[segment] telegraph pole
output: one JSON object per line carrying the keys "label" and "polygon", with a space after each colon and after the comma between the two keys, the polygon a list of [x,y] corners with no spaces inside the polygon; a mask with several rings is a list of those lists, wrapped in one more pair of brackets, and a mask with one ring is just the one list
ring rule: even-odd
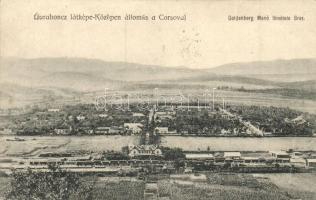
{"label": "telegraph pole", "polygon": [[216,88],[213,88],[212,92],[213,90],[213,96],[212,94],[213,98],[212,101],[213,99],[213,105],[212,103],[213,112],[215,110],[214,101],[215,92]]}

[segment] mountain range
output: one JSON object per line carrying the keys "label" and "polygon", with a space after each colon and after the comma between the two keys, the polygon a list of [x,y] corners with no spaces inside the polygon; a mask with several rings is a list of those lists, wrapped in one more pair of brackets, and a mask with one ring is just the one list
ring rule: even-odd
{"label": "mountain range", "polygon": [[263,61],[243,63],[235,63],[223,65],[214,68],[204,69],[194,69],[183,67],[169,67],[154,65],[147,65],[134,63],[114,62],[108,62],[96,59],[74,58],[38,58],[34,59],[12,58],[1,58],[0,73],[0,98],[16,98],[19,94],[30,95],[58,95],[62,96],[76,94],[82,92],[103,90],[105,87],[114,89],[127,88],[134,88],[140,85],[146,85],[156,87],[160,85],[166,87],[177,87],[182,85],[195,87],[212,85],[223,85],[231,87],[249,87],[249,89],[282,88],[287,88],[315,92],[316,78],[316,59],[301,59],[285,60]]}

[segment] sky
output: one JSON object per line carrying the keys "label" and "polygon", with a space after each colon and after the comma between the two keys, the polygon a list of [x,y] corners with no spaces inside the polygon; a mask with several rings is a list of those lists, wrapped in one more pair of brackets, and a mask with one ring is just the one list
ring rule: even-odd
{"label": "sky", "polygon": [[[191,0],[179,1],[148,1],[144,0],[132,1],[94,1],[71,0],[58,1],[26,0],[22,1],[14,0],[2,0],[0,14],[1,19],[0,27],[1,57],[12,57],[34,58],[43,57],[74,57],[95,58],[107,61],[118,61],[167,66],[186,66],[192,68],[209,68],[228,63],[257,61],[264,60],[306,58],[316,58],[316,1],[309,0],[299,1],[274,1],[270,0],[262,1],[195,1]],[[123,16],[127,14],[152,16],[167,15],[186,15],[186,21],[164,21],[160,20],[136,21],[70,21],[44,21],[34,20],[34,13],[42,15],[61,15],[80,14],[92,15],[97,13]],[[258,16],[256,15],[270,16],[270,21],[229,21],[228,16]],[[271,15],[280,16],[303,16],[305,21],[271,21]]]}

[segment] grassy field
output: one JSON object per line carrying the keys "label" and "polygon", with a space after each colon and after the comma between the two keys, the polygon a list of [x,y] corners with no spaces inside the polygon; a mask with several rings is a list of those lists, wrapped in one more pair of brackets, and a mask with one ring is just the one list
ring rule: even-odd
{"label": "grassy field", "polygon": [[120,181],[98,181],[93,190],[93,200],[103,200],[107,199],[112,200],[139,200],[143,199],[143,194],[145,183],[141,181],[128,181],[122,180]]}
{"label": "grassy field", "polygon": [[316,175],[315,173],[311,173],[307,174],[303,173],[304,174],[255,174],[255,177],[264,177],[268,178],[271,182],[280,188],[285,191],[291,196],[294,198],[298,199],[300,198],[308,200],[312,200],[316,199]]}
{"label": "grassy field", "polygon": [[[259,91],[253,92],[232,91],[220,90],[215,90],[215,102],[222,103],[222,97],[225,97],[226,103],[229,104],[240,104],[249,105],[268,106],[283,107],[287,107],[301,111],[316,114],[316,101],[302,98],[285,96],[275,93],[266,93],[264,92],[260,93]],[[200,102],[204,101],[205,97],[204,94],[212,95],[212,86],[208,85],[207,87],[195,88],[194,89],[188,88],[180,88],[176,89],[172,88],[159,88],[158,93],[159,95],[163,95],[169,99],[172,97],[178,97],[180,93],[186,98],[189,94],[191,101],[193,98],[199,98]],[[133,93],[140,94],[145,96],[149,96],[148,100],[154,102],[156,100],[152,98],[153,93],[153,89],[145,89],[143,90],[134,90]],[[135,102],[134,101],[131,95],[130,103]],[[126,90],[125,94],[129,94],[131,92]],[[187,104],[187,98],[182,102]],[[211,101],[211,98],[208,100]],[[136,101],[140,99],[136,99]]]}
{"label": "grassy field", "polygon": [[[315,182],[315,174],[257,174],[253,175],[249,174],[219,173],[211,173],[204,176],[197,176],[203,178],[194,178],[196,175],[179,175],[168,178],[163,178],[157,181],[158,191],[160,199],[180,200],[207,200],[211,199],[218,200],[286,200],[294,199],[311,200],[315,199]],[[146,183],[135,178],[123,177],[82,177],[82,183],[84,184],[93,182],[92,196],[90,200],[142,200]],[[6,177],[0,177],[0,199],[4,199],[4,193],[8,190],[10,178]],[[73,196],[71,200],[77,200],[79,197]]]}
{"label": "grassy field", "polygon": [[10,178],[8,177],[0,177],[0,200],[5,199],[5,195],[9,188]]}
{"label": "grassy field", "polygon": [[223,200],[249,200],[247,199],[256,200],[289,200],[295,198],[300,198],[308,200],[312,199],[310,195],[303,194],[302,192],[293,193],[289,193],[288,190],[285,190],[279,187],[268,179],[262,178],[253,177],[252,175],[244,174],[208,174],[208,178],[207,182],[202,182],[190,181],[182,181],[162,180],[158,182],[160,196],[168,197],[173,200],[202,200],[206,199]]}

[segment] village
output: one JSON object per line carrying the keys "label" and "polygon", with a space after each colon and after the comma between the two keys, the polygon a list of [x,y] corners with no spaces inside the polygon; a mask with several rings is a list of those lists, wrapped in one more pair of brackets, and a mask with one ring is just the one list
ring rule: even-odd
{"label": "village", "polygon": [[250,106],[238,105],[226,105],[216,104],[210,107],[193,104],[188,106],[180,105],[169,105],[159,106],[153,105],[152,108],[144,109],[135,104],[131,104],[128,110],[120,110],[120,107],[114,105],[106,110],[97,110],[93,104],[80,104],[58,107],[34,107],[25,112],[15,113],[11,111],[0,116],[4,120],[0,125],[0,134],[7,135],[96,135],[141,135],[145,133],[154,126],[153,131],[161,136],[167,135],[213,136],[217,137],[224,136],[248,137],[255,136],[265,137],[274,136],[312,136],[315,132],[315,121],[307,114],[287,108]]}
{"label": "village", "polygon": [[[200,107],[193,105],[189,107],[169,105],[165,106],[153,105],[150,110],[142,110],[135,105],[130,105],[130,111],[123,111],[113,107],[103,111],[98,111],[91,105],[66,106],[62,108],[34,109],[26,115],[14,115],[10,116],[13,122],[3,129],[9,135],[16,135],[6,141],[11,142],[24,141],[19,136],[27,135],[31,136],[44,135],[56,136],[105,135],[134,135],[139,138],[138,144],[131,144],[122,147],[121,151],[91,152],[44,152],[35,156],[18,158],[13,157],[5,169],[20,168],[48,169],[49,165],[57,165],[68,170],[95,173],[101,172],[120,173],[137,175],[141,172],[154,173],[184,173],[202,171],[262,172],[311,172],[316,166],[316,155],[313,150],[307,151],[288,149],[277,151],[220,151],[209,148],[202,150],[198,148],[192,151],[168,147],[161,144],[161,138],[169,136],[208,136],[227,137],[231,136],[258,137],[267,137],[282,133],[282,128],[278,128],[275,120],[282,116],[287,127],[294,127],[298,134],[310,136],[313,131],[309,122],[304,118],[302,113],[293,110],[269,107],[259,110],[253,107],[224,106],[216,105],[212,108]],[[277,111],[279,116],[274,116],[268,119],[264,116]],[[255,109],[259,117],[253,117]],[[9,125],[14,128],[10,129]]]}
{"label": "village", "polygon": [[[316,151],[303,149],[257,150],[244,150],[236,151],[229,147],[230,150],[218,150],[210,144],[206,149],[198,146],[191,150],[168,146],[162,141],[169,137],[197,138],[210,137],[221,138],[227,137],[236,138],[241,137],[262,139],[278,137],[282,138],[313,137],[314,131],[313,121],[304,113],[286,108],[244,106],[215,104],[209,107],[193,104],[188,107],[181,105],[153,105],[148,109],[144,109],[136,104],[129,105],[129,110],[123,110],[114,105],[104,110],[99,110],[90,104],[69,105],[71,106],[41,108],[37,107],[32,108],[27,111],[18,111],[5,115],[6,119],[0,131],[5,141],[5,146],[10,147],[34,143],[40,144],[44,137],[48,140],[56,138],[67,141],[71,138],[81,138],[87,142],[91,138],[98,137],[97,140],[109,140],[114,141],[114,137],[133,137],[136,141],[127,145],[119,144],[122,148],[118,150],[114,150],[108,147],[106,151],[92,151],[81,146],[78,151],[66,142],[54,147],[43,146],[36,147],[28,153],[14,154],[7,150],[2,151],[6,156],[0,158],[0,171],[4,179],[16,172],[43,174],[56,173],[55,169],[77,176],[86,184],[85,179],[93,178],[103,184],[111,184],[121,196],[126,195],[126,190],[135,191],[131,195],[135,195],[134,199],[167,199],[182,198],[180,193],[173,192],[181,189],[187,197],[188,188],[183,186],[183,182],[193,184],[189,193],[194,194],[193,190],[201,184],[207,187],[213,187],[212,184],[240,184],[250,188],[261,187],[268,191],[275,187],[271,182],[261,183],[261,178],[257,178],[252,174],[315,174],[316,168]],[[118,196],[103,188],[102,199],[105,195]],[[281,194],[271,193],[273,197]],[[116,179],[120,181],[115,183],[111,182]]]}
{"label": "village", "polygon": [[295,173],[312,172],[316,170],[316,152],[302,152],[290,150],[286,151],[256,152],[232,152],[228,151],[224,152],[205,151],[197,152],[186,152],[179,149],[172,149],[157,145],[147,144],[142,145],[132,145],[123,148],[121,152],[112,151],[99,153],[87,154],[78,154],[49,152],[43,153],[35,157],[25,157],[19,158],[15,157],[7,158],[6,161],[1,161],[0,169],[10,173],[11,168],[20,169],[48,170],[50,165],[56,165],[70,172],[79,172],[83,174],[99,174],[102,176],[106,174],[112,174],[128,176],[139,176],[143,173],[154,174],[190,173],[207,171],[214,172],[230,172],[253,173],[265,173],[280,172]]}

